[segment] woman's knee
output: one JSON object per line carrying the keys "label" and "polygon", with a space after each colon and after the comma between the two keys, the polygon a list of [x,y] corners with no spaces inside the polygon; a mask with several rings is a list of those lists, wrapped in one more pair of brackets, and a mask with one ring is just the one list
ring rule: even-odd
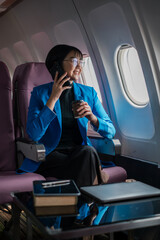
{"label": "woman's knee", "polygon": [[97,155],[97,153],[96,149],[92,146],[84,145],[83,147],[83,151],[85,151],[91,153],[96,153]]}
{"label": "woman's knee", "polygon": [[86,145],[84,146],[83,147],[83,152],[82,150],[83,154],[85,163],[87,161],[91,163],[91,162],[98,163],[99,163],[100,159],[99,161],[99,157],[98,154],[95,148],[91,146]]}

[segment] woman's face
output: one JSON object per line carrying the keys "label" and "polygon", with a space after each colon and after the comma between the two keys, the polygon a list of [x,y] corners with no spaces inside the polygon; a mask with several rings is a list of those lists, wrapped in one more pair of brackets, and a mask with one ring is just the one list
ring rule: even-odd
{"label": "woman's face", "polygon": [[68,77],[72,78],[70,79],[76,81],[78,80],[82,70],[83,64],[84,63],[82,59],[80,59],[80,55],[77,53],[73,51],[69,52],[71,53],[68,53],[64,60],[63,59],[62,66],[64,71],[67,72]]}

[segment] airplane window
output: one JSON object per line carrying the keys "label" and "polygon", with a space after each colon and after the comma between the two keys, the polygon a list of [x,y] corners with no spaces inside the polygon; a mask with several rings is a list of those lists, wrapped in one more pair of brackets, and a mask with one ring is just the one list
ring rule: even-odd
{"label": "airplane window", "polygon": [[93,87],[96,91],[100,101],[102,102],[102,98],[99,86],[95,72],[93,66],[91,59],[89,56],[84,56],[85,66],[84,65],[83,69],[80,79],[80,83]]}
{"label": "airplane window", "polygon": [[145,80],[142,69],[138,54],[135,48],[131,46],[123,46],[119,49],[118,54],[118,65],[124,88],[125,91],[128,97],[134,104],[139,105],[145,105],[148,103],[149,99],[146,85]]}

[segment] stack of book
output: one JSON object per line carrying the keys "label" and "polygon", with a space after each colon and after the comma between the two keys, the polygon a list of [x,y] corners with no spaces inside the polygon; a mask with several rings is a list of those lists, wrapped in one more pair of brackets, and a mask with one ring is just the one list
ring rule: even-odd
{"label": "stack of book", "polygon": [[51,215],[55,216],[62,215],[68,215],[77,214],[78,212],[77,207],[78,197],[80,194],[80,192],[78,188],[73,180],[57,180],[53,181],[34,181],[33,184],[33,195],[35,211],[36,215],[42,216],[46,215]]}

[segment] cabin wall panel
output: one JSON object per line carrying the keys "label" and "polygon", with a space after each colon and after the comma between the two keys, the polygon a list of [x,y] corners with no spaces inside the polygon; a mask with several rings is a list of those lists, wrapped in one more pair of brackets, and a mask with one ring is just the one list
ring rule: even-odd
{"label": "cabin wall panel", "polygon": [[[159,160],[159,134],[160,130],[157,124],[157,118],[156,113],[160,111],[157,107],[158,102],[157,99],[157,92],[155,86],[153,73],[151,69],[142,33],[139,28],[139,24],[137,21],[135,10],[130,3],[131,1],[108,0],[92,1],[92,5],[82,0],[73,0],[80,13],[82,20],[94,49],[96,57],[99,58],[99,62],[101,62],[100,70],[105,73],[103,75],[103,81],[108,99],[111,115],[117,130],[117,137],[121,139],[122,145],[122,155],[149,161],[158,162]],[[116,72],[116,64],[115,55],[119,45],[129,43],[137,49],[140,59],[145,77],[150,99],[149,103],[146,107],[140,108],[132,105],[124,96],[122,87],[119,81],[118,72]],[[115,11],[111,8],[107,11],[107,5],[116,5]],[[116,9],[121,9],[121,14],[117,15]],[[94,13],[100,9],[99,15]],[[121,18],[117,17],[121,15]]]}

